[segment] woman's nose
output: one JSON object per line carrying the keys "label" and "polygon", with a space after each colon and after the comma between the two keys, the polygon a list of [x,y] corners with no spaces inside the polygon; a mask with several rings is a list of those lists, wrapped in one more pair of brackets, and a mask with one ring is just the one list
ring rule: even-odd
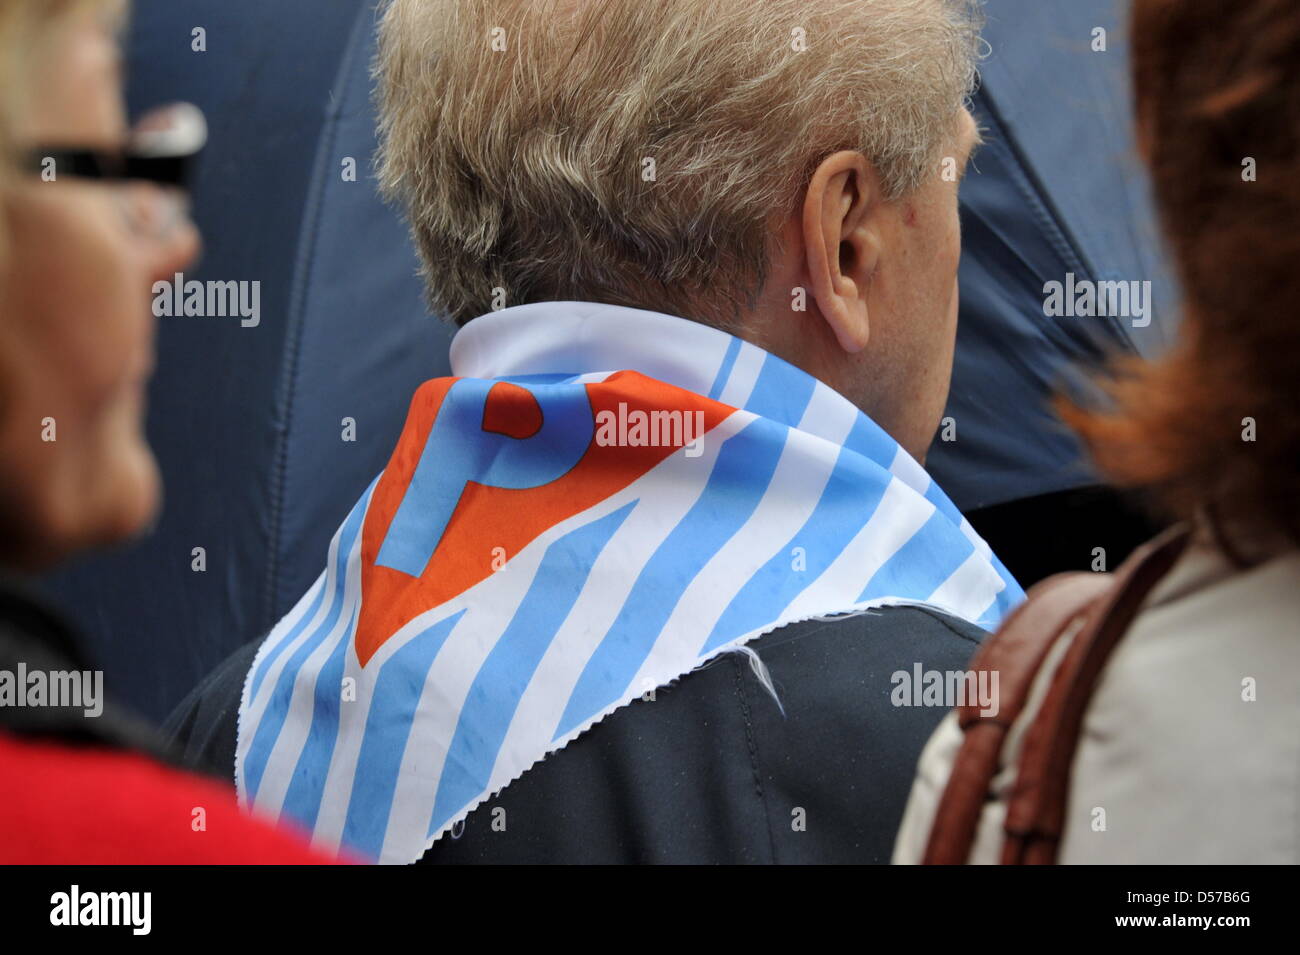
{"label": "woman's nose", "polygon": [[182,190],[145,183],[130,182],[122,185],[115,191],[125,223],[145,258],[150,276],[168,278],[194,261],[201,247],[200,237],[190,215],[189,198]]}
{"label": "woman's nose", "polygon": [[176,273],[183,271],[197,259],[202,248],[201,235],[190,218],[186,217],[174,224],[167,234],[151,244],[150,278],[151,282],[162,280],[170,281]]}

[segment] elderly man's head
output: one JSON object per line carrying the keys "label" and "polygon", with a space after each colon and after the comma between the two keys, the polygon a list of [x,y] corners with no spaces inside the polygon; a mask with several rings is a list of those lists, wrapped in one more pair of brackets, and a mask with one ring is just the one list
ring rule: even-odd
{"label": "elderly man's head", "polygon": [[461,324],[496,307],[548,300],[597,301],[662,311],[721,327],[767,348],[822,379],[868,411],[912,452],[923,456],[946,398],[956,320],[956,270],[960,249],[955,183],[978,136],[964,104],[972,86],[978,39],[972,0],[392,0],[384,18],[380,59],[384,188],[408,211],[434,309]]}

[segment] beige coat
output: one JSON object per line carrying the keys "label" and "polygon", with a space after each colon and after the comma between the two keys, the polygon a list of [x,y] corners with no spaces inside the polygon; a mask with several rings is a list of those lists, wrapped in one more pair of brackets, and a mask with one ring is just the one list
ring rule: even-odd
{"label": "beige coat", "polygon": [[[1292,551],[1246,571],[1237,570],[1201,535],[1153,591],[1145,607],[1107,665],[1085,719],[1073,770],[1060,861],[1067,863],[1300,863],[1300,552]],[[950,713],[925,748],[895,849],[895,863],[916,863],[922,856],[933,816],[962,737]],[[981,817],[972,862],[996,863],[1001,851],[1004,796],[1015,775],[1004,764],[994,781],[994,794]],[[1035,712],[1063,647],[1054,647],[1032,692],[1025,712]],[[1024,714],[1008,736],[1009,753],[1019,753],[1025,721]]]}

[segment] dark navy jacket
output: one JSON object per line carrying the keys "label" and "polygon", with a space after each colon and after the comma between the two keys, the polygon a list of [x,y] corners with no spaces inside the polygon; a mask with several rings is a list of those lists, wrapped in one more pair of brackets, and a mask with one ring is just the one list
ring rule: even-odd
{"label": "dark navy jacket", "polygon": [[[617,711],[559,752],[554,753],[470,814],[458,836],[443,836],[421,861],[431,863],[888,863],[921,748],[945,711],[938,707],[897,707],[890,701],[896,671],[964,669],[984,632],[969,624],[927,609],[895,607],[852,617],[794,623],[750,644],[767,667],[780,700],[780,707],[758,680],[746,655],[726,654],[654,694]],[[236,722],[243,682],[259,645],[254,641],[232,656],[184,701],[169,721],[169,731],[189,764],[232,778],[236,741]]]}

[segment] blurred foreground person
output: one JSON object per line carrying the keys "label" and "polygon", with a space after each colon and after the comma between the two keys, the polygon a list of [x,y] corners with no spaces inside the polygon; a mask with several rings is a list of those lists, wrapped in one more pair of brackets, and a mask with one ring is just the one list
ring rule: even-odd
{"label": "blurred foreground person", "polygon": [[922,467],[948,394],[957,312],[957,181],[978,138],[965,104],[974,75],[977,28],[966,0],[614,0],[397,0],[385,10],[380,46],[383,184],[407,211],[435,311],[462,326],[450,350],[454,376],[422,385],[391,461],[341,525],[320,579],[270,635],[229,660],[178,712],[175,723],[194,760],[234,771],[243,799],[306,824],[323,846],[344,845],[385,862],[724,862],[887,861],[915,759],[941,708],[896,691],[919,672],[963,668],[980,638],[1023,594]]}
{"label": "blurred foreground person", "polygon": [[[192,261],[199,245],[180,192],[171,182],[177,163],[139,148],[186,129],[201,141],[201,120],[182,108],[154,115],[135,136],[128,135],[120,94],[120,62],[115,37],[124,6],[114,0],[0,0],[0,433],[0,559],[9,571],[35,571],[94,546],[118,541],[146,527],[159,505],[159,478],[142,430],[143,398],[152,358],[151,287]],[[311,863],[328,861],[296,837],[244,816],[229,789],[166,767],[149,729],[104,699],[103,677],[78,657],[74,637],[56,616],[10,583],[0,592],[0,863]]]}
{"label": "blurred foreground person", "polygon": [[1300,863],[1300,746],[1300,416],[1300,319],[1300,10],[1292,0],[1245,0],[1224,8],[1186,0],[1136,0],[1132,29],[1140,139],[1187,299],[1182,341],[1167,358],[1148,367],[1123,366],[1111,390],[1117,406],[1104,413],[1068,412],[1114,480],[1149,490],[1186,524],[1153,542],[1114,576],[1057,577],[1034,589],[1029,601],[981,651],[981,665],[1002,670],[1002,701],[996,721],[962,709],[945,719],[925,753],[897,847],[896,862]]}

